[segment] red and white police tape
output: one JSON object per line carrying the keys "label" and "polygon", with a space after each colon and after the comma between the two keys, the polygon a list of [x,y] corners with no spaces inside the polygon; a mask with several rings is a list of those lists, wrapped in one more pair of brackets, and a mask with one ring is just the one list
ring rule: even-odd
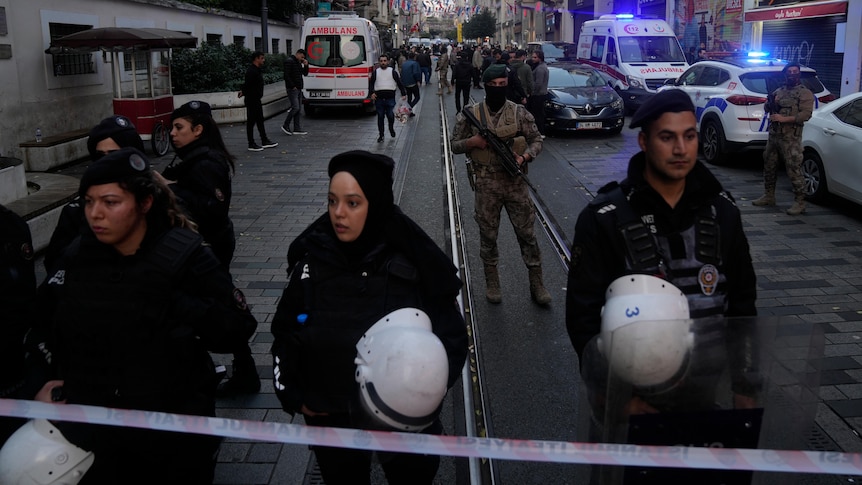
{"label": "red and white police tape", "polygon": [[100,407],[84,405],[52,404],[35,401],[0,399],[0,415],[34,419],[45,419],[199,434],[301,445],[314,445],[394,452],[404,452],[463,457],[478,457],[509,460],[586,464],[788,472],[855,475],[862,474],[862,454],[854,453],[658,446],[466,437],[304,426],[284,423],[252,421]]}

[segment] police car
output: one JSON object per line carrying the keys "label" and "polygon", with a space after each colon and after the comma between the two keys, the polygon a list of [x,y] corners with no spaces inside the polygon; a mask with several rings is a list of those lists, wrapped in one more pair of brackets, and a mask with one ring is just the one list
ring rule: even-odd
{"label": "police car", "polygon": [[[719,164],[728,153],[765,148],[768,136],[768,119],[763,109],[768,94],[786,83],[782,70],[788,61],[768,58],[762,55],[750,54],[743,57],[730,57],[719,60],[708,60],[695,63],[673,82],[661,89],[680,89],[689,94],[695,106],[703,155],[707,162]],[[836,98],[821,83],[813,69],[801,67],[801,82],[815,94],[815,108]]]}

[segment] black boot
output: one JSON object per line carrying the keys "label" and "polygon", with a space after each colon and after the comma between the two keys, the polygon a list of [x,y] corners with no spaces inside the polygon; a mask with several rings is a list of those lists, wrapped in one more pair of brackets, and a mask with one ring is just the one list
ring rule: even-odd
{"label": "black boot", "polygon": [[233,371],[231,377],[226,381],[221,383],[218,387],[216,394],[219,397],[230,397],[242,394],[253,394],[259,392],[260,388],[260,379],[253,358],[249,355],[235,355],[233,362]]}

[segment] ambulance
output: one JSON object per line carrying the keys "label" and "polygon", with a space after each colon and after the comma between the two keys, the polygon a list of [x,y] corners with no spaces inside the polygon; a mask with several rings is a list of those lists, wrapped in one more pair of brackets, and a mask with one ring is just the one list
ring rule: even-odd
{"label": "ambulance", "polygon": [[613,78],[612,85],[624,99],[626,111],[632,113],[668,81],[678,78],[689,66],[678,40],[672,29],[664,20],[642,18],[627,14],[622,15],[603,15],[598,19],[584,22],[578,40],[577,53],[578,61],[595,67]]}
{"label": "ambulance", "polygon": [[373,23],[351,12],[334,13],[324,17],[315,17],[306,19],[302,30],[301,43],[304,47],[310,70],[304,81],[303,98],[307,114],[311,115],[320,108],[357,107],[372,111],[374,107],[368,88],[369,79],[381,53],[381,44],[377,28]]}

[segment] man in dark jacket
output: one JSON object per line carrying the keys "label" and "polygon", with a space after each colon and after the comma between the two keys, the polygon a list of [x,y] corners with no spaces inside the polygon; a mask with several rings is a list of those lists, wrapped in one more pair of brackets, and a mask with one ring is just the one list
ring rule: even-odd
{"label": "man in dark jacket", "polygon": [[430,84],[430,80],[432,71],[432,60],[429,54],[427,49],[420,49],[416,56],[416,60],[418,63],[426,85]]}
{"label": "man in dark jacket", "polygon": [[[260,151],[264,148],[271,148],[276,147],[278,143],[270,141],[266,134],[264,123],[264,118],[262,106],[262,100],[264,89],[264,82],[261,69],[265,60],[264,52],[254,51],[252,63],[247,70],[242,88],[238,94],[239,98],[245,97],[245,101],[247,112],[247,127],[248,151]],[[262,145],[257,145],[254,139],[253,130],[255,124],[261,137]]]}
{"label": "man in dark jacket", "polygon": [[[304,49],[298,49],[294,55],[288,57],[284,64],[284,77],[286,89],[290,102],[290,108],[288,109],[286,118],[281,128],[284,133],[288,135],[304,135],[308,133],[301,130],[300,105],[304,83],[303,76],[307,75],[309,71],[308,63],[305,57],[306,53]],[[293,130],[290,129],[291,119],[293,122]]]}
{"label": "man in dark jacket", "polygon": [[471,55],[468,50],[464,50],[459,55],[458,61],[453,68],[451,81],[455,86],[455,94],[456,112],[461,112],[462,106],[466,106],[469,102],[470,92],[470,88],[473,78],[473,66],[471,62]]}

